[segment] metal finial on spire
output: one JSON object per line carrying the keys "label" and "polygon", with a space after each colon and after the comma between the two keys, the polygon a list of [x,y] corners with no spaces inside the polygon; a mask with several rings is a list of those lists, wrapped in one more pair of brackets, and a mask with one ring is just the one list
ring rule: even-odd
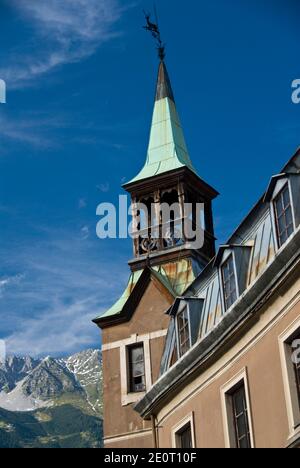
{"label": "metal finial on spire", "polygon": [[155,40],[156,40],[157,45],[158,55],[161,61],[163,61],[165,57],[165,45],[162,40],[158,22],[158,18],[157,13],[155,5],[154,7],[156,20],[156,24],[151,21],[151,14],[144,11],[144,13],[147,23],[144,29],[150,32]]}

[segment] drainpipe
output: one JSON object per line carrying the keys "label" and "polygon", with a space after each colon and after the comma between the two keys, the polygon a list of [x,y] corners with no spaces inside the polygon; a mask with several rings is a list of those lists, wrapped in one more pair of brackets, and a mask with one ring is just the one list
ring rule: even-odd
{"label": "drainpipe", "polygon": [[156,426],[156,419],[155,415],[151,415],[152,433],[153,441],[155,450],[156,448],[157,450],[158,446],[157,428]]}

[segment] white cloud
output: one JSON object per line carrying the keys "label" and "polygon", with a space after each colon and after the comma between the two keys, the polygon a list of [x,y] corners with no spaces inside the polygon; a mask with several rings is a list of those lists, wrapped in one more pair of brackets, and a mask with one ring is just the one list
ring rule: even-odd
{"label": "white cloud", "polygon": [[[59,300],[55,301],[49,301],[49,310],[45,313],[32,319],[28,318],[18,327],[17,331],[11,334],[5,341],[8,352],[18,355],[28,355],[35,356],[71,354],[85,347],[89,347],[95,343],[96,333],[96,326],[92,324],[92,320],[97,314],[97,299],[90,297],[85,300],[76,300],[69,306],[63,305]],[[100,336],[98,344],[100,348]]]}
{"label": "white cloud", "polygon": [[106,256],[104,251],[99,255],[101,244],[87,240],[83,242],[70,232],[62,231],[50,231],[45,228],[47,239],[32,245],[16,246],[13,259],[6,247],[0,246],[0,264],[8,264],[25,272],[23,276],[5,277],[0,279],[5,290],[0,302],[0,324],[1,338],[5,339],[9,354],[40,356],[40,355],[67,355],[89,347],[100,346],[99,330],[91,321],[112,305],[125,286],[127,278],[127,270],[124,266],[124,273],[120,272],[119,264],[114,264]]}
{"label": "white cloud", "polygon": [[[5,78],[10,88],[16,88],[29,84],[34,80],[60,66],[69,63],[75,63],[91,55],[105,42],[115,36],[114,26],[121,16],[121,10],[118,4],[118,0],[12,0],[11,4],[20,15],[33,26],[34,36],[32,41],[33,47],[33,53],[29,55],[14,56],[14,62],[4,69],[0,70],[0,75]],[[34,43],[40,47],[35,49]]]}
{"label": "white cloud", "polygon": [[[5,140],[17,142],[28,145],[38,148],[43,149],[49,148],[55,146],[53,139],[46,137],[41,130],[43,130],[47,124],[44,120],[39,120],[38,118],[34,120],[30,119],[30,117],[24,118],[16,118],[12,120],[6,116],[2,115],[0,118],[0,127],[1,129],[0,140],[5,139]],[[48,122],[48,127],[52,124]],[[5,147],[1,149],[5,151]]]}

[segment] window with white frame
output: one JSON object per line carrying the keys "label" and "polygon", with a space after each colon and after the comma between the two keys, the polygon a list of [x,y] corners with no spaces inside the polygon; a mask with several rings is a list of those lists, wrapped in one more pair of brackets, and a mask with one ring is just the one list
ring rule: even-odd
{"label": "window with white frame", "polygon": [[254,448],[254,438],[253,433],[251,413],[247,374],[247,370],[243,369],[241,372],[221,388],[222,406],[224,427],[226,447],[229,448]]}
{"label": "window with white frame", "polygon": [[188,424],[179,431],[177,432],[176,436],[177,448],[184,449],[189,449],[193,448],[192,445],[192,435],[191,426],[189,422]]}
{"label": "window with white frame", "polygon": [[242,382],[237,388],[233,390],[231,394],[228,394],[228,396],[232,401],[232,412],[231,416],[234,427],[235,441],[235,446],[238,448],[251,448],[250,431],[249,427],[248,410],[246,398],[245,388]]}
{"label": "window with white frame", "polygon": [[194,413],[191,413],[185,417],[177,426],[173,427],[172,432],[172,444],[173,448],[182,449],[191,449],[196,448],[195,435],[194,417]]}
{"label": "window with white frame", "polygon": [[144,355],[144,347],[143,343],[141,343],[136,345],[128,347],[128,356],[129,378],[129,387],[130,393],[137,393],[144,392],[146,389],[145,368]]}
{"label": "window with white frame", "polygon": [[234,258],[232,253],[227,260],[223,264],[221,268],[222,276],[225,309],[227,310],[234,304],[237,299],[238,295],[237,290],[237,282],[234,264]]}
{"label": "window with white frame", "polygon": [[292,206],[289,185],[288,181],[281,190],[276,196],[273,201],[275,218],[277,237],[279,247],[285,244],[285,243],[294,232],[294,226]]}

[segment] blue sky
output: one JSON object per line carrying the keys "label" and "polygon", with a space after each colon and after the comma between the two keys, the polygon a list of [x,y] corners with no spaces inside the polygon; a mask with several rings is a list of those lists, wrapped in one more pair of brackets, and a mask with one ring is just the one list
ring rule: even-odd
{"label": "blue sky", "polygon": [[[132,256],[131,241],[99,241],[96,236],[96,207],[101,201],[116,202],[122,183],[136,175],[145,160],[150,126],[157,69],[157,59],[151,39],[143,30],[142,10],[152,7],[151,1],[90,0],[0,0],[0,77],[8,82],[7,104],[0,107],[0,337],[6,339],[9,353],[40,355],[61,355],[100,345],[99,334],[91,319],[105,310],[122,291],[128,276],[127,262]],[[167,46],[167,63],[192,160],[200,175],[222,193],[214,207],[216,231],[219,243],[223,242],[265,189],[271,175],[278,172],[300,144],[300,107],[291,103],[291,82],[300,77],[299,53],[300,47],[299,17],[300,3],[290,0],[217,0],[203,1],[157,0],[161,25]]]}

